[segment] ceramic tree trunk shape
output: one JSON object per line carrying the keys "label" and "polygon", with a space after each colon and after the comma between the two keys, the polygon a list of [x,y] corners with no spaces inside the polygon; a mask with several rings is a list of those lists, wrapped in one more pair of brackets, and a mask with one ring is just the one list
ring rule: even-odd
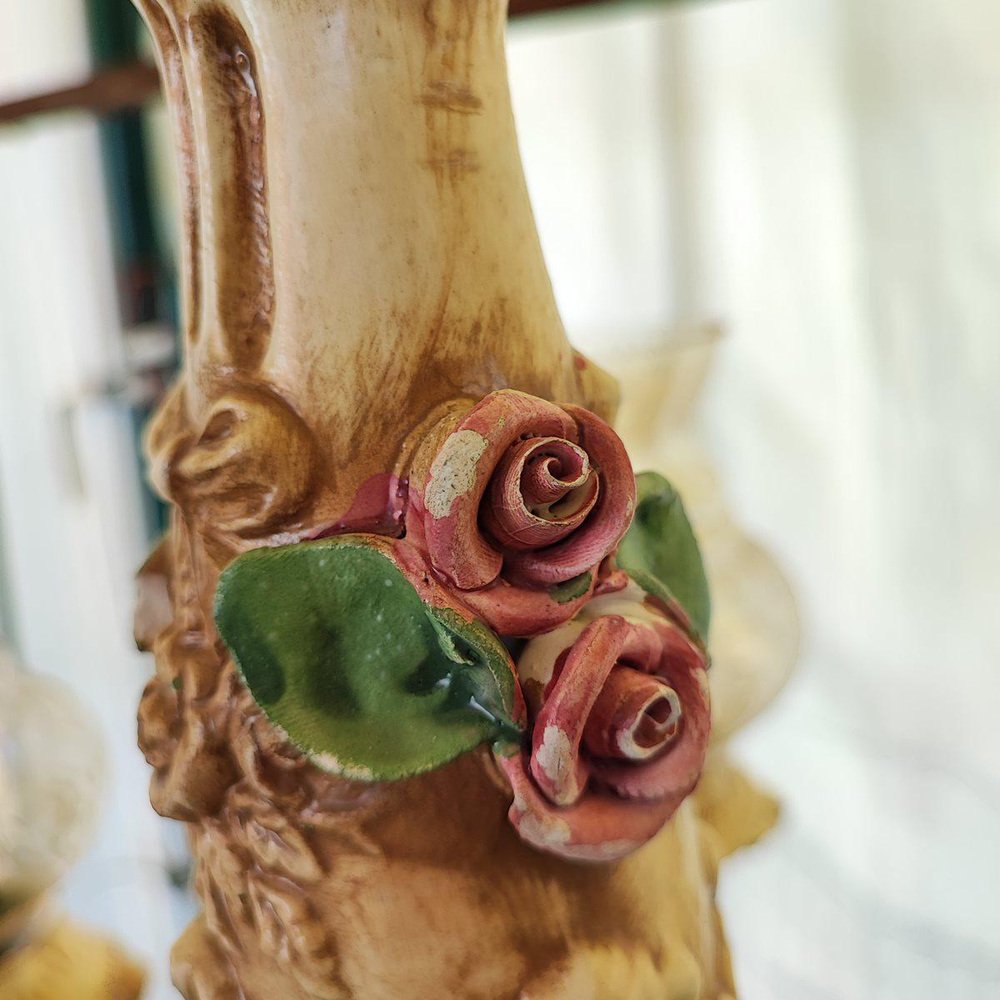
{"label": "ceramic tree trunk shape", "polygon": [[143,568],[136,637],[157,663],[140,708],[140,743],[154,771],[150,798],[158,811],[188,824],[202,913],[173,949],[174,980],[188,1000],[427,1000],[574,1000],[722,998],[733,989],[713,900],[716,853],[690,795],[708,746],[707,598],[696,545],[676,496],[659,476],[635,477],[611,421],[617,387],[567,343],[541,256],[518,155],[506,78],[503,0],[138,0],[157,46],[179,157],[183,215],[184,369],[148,434],[153,481],[173,506],[170,532]]}

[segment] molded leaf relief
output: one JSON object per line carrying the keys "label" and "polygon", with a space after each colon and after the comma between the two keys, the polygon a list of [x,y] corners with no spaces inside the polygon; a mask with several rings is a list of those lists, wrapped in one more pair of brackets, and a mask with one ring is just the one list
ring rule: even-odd
{"label": "molded leaf relief", "polygon": [[200,523],[208,536],[250,538],[270,533],[279,526],[288,527],[315,497],[317,480],[322,470],[316,439],[297,413],[272,391],[258,386],[230,389],[215,399],[208,407],[199,427],[192,427],[187,420],[182,392],[175,392],[150,432],[149,447],[154,457],[153,480],[165,497],[178,504],[187,515]]}
{"label": "molded leaf relief", "polygon": [[196,874],[196,888],[205,905],[204,917],[206,928],[222,947],[236,955],[260,948],[283,964],[301,987],[320,1000],[337,1000],[348,995],[340,981],[336,952],[309,899],[308,888],[315,878],[293,880],[274,873],[271,868],[257,866],[255,852],[247,850],[244,827],[232,824],[233,816],[225,815],[218,821],[209,821],[202,825],[196,840],[199,862]]}

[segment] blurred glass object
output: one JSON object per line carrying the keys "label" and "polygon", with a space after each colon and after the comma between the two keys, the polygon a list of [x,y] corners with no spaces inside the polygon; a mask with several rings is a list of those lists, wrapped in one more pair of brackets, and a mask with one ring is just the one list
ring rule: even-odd
{"label": "blurred glass object", "polygon": [[713,613],[710,640],[712,655],[713,740],[719,745],[747,723],[773,700],[793,672],[800,644],[799,618],[793,592],[775,558],[745,532],[728,506],[718,467],[702,443],[694,420],[720,339],[720,329],[708,324],[691,331],[662,336],[661,346],[627,354],[611,353],[598,359],[621,382],[622,400],[617,425],[637,469],[661,469],[678,489],[699,537],[712,593]]}
{"label": "blurred glass object", "polygon": [[0,793],[0,919],[39,900],[83,854],[94,832],[101,803],[105,771],[104,753],[97,724],[67,688],[53,679],[31,675],[18,670],[10,656],[0,651]]}
{"label": "blurred glass object", "polygon": [[106,763],[98,725],[68,688],[54,679],[30,675],[18,669],[10,656],[0,649],[0,846],[0,996],[5,1000],[137,1000],[146,976],[141,968],[123,955],[115,944],[67,920],[49,899],[50,891],[79,859],[93,836],[103,797]]}

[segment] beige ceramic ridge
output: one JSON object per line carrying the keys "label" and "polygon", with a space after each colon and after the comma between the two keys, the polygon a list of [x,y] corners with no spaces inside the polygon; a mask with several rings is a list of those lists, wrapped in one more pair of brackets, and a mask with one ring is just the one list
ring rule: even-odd
{"label": "beige ceramic ridge", "polygon": [[505,4],[499,0],[227,0],[138,0],[158,49],[180,162],[184,244],[185,367],[148,435],[154,481],[174,505],[170,533],[143,570],[136,636],[157,658],[140,710],[140,742],[154,770],[151,798],[159,812],[188,823],[203,911],[173,950],[173,976],[187,1000],[427,1000],[688,1000],[725,997],[733,988],[713,896],[718,855],[741,838],[716,836],[690,799],[656,840],[619,864],[580,866],[537,853],[519,840],[505,818],[511,795],[482,751],[426,776],[372,788],[323,775],[285,745],[244,691],[215,633],[210,609],[218,573],[233,556],[250,547],[298,538],[342,515],[363,481],[396,466],[409,434],[438,406],[508,386],[611,416],[617,389],[598,369],[574,357],[557,314],[528,202],[511,112],[504,55]]}

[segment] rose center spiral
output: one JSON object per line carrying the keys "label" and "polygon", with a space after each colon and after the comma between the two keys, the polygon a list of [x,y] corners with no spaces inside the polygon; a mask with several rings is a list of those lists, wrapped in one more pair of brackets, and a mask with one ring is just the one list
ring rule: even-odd
{"label": "rose center spiral", "polygon": [[598,697],[584,731],[584,744],[592,755],[629,761],[644,761],[662,752],[677,738],[682,722],[682,708],[676,691],[664,680],[620,663],[615,667]]}
{"label": "rose center spiral", "polygon": [[583,449],[567,440],[554,437],[520,440],[511,447],[498,465],[490,485],[489,503],[483,513],[484,525],[502,546],[515,550],[529,550],[555,544],[581,526],[596,504],[600,485],[599,475]]}

